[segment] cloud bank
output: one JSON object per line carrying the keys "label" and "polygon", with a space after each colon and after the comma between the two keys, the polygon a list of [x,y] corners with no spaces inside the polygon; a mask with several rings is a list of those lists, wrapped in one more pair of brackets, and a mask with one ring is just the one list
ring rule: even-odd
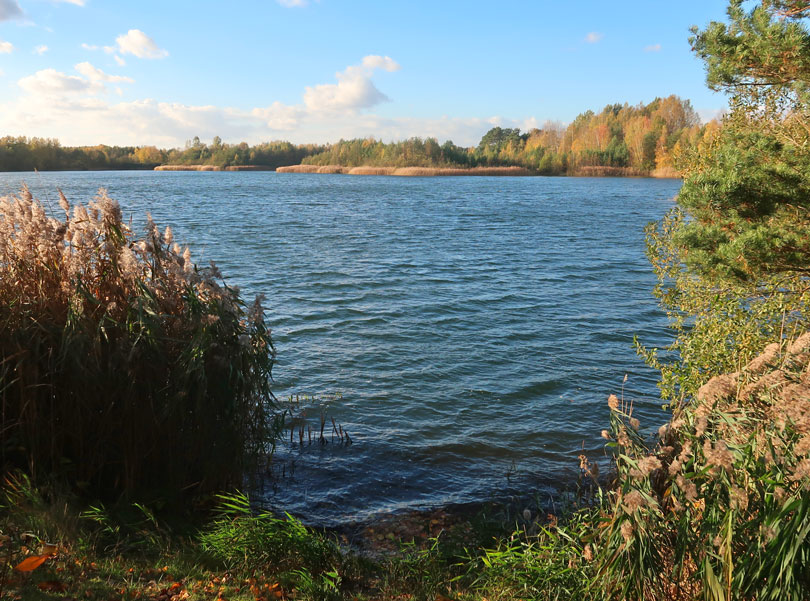
{"label": "cloud bank", "polygon": [[198,136],[205,140],[218,135],[229,141],[247,141],[253,143],[275,139],[287,139],[293,142],[325,142],[343,138],[374,136],[386,140],[397,140],[419,135],[451,140],[462,145],[474,145],[492,125],[527,129],[537,125],[534,120],[518,122],[495,117],[487,119],[460,119],[444,117],[428,119],[382,117],[369,112],[376,106],[390,99],[373,84],[372,77],[379,72],[393,73],[400,70],[400,65],[388,56],[371,55],[335,74],[335,81],[306,87],[298,104],[287,104],[275,101],[263,106],[247,109],[206,105],[200,106],[160,101],[150,98],[127,101],[111,100],[110,92],[123,93],[116,85],[135,83],[129,77],[107,73],[88,62],[76,64],[74,74],[45,68],[16,82],[22,93],[17,99],[0,103],[0,129],[13,135],[57,137],[66,145],[97,144],[155,145],[165,147],[181,146],[185,140]]}

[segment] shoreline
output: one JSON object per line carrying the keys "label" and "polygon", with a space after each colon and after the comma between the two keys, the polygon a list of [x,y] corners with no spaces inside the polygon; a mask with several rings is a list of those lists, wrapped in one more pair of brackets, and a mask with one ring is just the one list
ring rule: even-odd
{"label": "shoreline", "polygon": [[412,177],[426,177],[445,176],[466,177],[485,176],[524,177],[644,178],[663,179],[682,179],[682,175],[671,169],[657,169],[650,173],[637,171],[626,168],[604,167],[584,167],[573,173],[553,174],[543,174],[521,167],[430,168],[420,167],[373,167],[369,166],[349,167],[337,165],[320,166],[314,165],[294,165],[275,168],[267,165],[233,165],[224,167],[213,165],[159,165],[154,167],[120,168],[69,169],[0,171],[0,173],[10,173],[115,172],[150,171],[173,172],[270,172],[304,174],[374,175],[379,176]]}
{"label": "shoreline", "polygon": [[266,165],[233,165],[224,167],[215,165],[159,165],[153,168],[154,171],[229,171],[233,172],[238,171],[275,171],[273,167]]}

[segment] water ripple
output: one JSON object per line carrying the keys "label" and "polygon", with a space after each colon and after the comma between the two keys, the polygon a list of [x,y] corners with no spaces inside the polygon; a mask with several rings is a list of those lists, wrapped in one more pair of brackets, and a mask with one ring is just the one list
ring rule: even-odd
{"label": "water ripple", "polygon": [[643,225],[664,215],[680,185],[676,181],[633,179],[501,178],[407,178],[247,173],[82,173],[0,174],[0,191],[14,191],[25,178],[34,192],[55,206],[57,186],[72,200],[88,200],[104,186],[140,228],[148,210],[160,225],[172,225],[177,240],[188,242],[197,262],[212,260],[247,294],[265,292],[279,358],[275,371],[275,394],[317,394],[321,403],[308,411],[314,426],[323,409],[351,433],[354,445],[283,445],[263,491],[267,502],[321,524],[403,509],[482,500],[517,489],[549,491],[577,471],[576,456],[583,448],[597,458],[603,455],[599,432],[607,423],[606,395],[620,391],[626,373],[625,398],[633,398],[644,425],[652,430],[665,420],[656,398],[655,375],[637,359],[632,343],[634,333],[646,344],[667,344],[665,320],[650,293],[654,280],[644,255]]}

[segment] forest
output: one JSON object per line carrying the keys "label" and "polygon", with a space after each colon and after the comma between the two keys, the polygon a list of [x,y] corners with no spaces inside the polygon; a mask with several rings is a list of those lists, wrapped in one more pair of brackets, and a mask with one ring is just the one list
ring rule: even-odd
{"label": "forest", "polygon": [[435,138],[415,138],[389,143],[372,138],[344,140],[328,145],[304,144],[276,141],[250,145],[245,142],[226,144],[217,136],[208,144],[196,137],[186,143],[184,148],[160,149],[154,146],[105,146],[63,147],[57,140],[44,138],[0,137],[0,171],[136,169],[152,169],[160,165],[184,166],[205,165],[223,168],[234,166],[259,166],[270,169],[296,164],[386,167],[472,168],[477,167],[521,167],[541,175],[649,175],[677,177],[676,160],[711,137],[720,128],[716,121],[703,125],[689,101],[672,95],[646,104],[611,104],[596,113],[589,110],[579,115],[567,126],[559,122],[547,122],[543,126],[523,133],[517,128],[494,127],[484,134],[477,146],[464,148],[448,140],[442,144]]}
{"label": "forest", "polygon": [[557,122],[546,122],[542,127],[523,133],[517,128],[492,127],[475,147],[463,148],[448,141],[441,145],[435,138],[414,138],[389,144],[372,138],[341,141],[328,147],[324,152],[307,157],[303,164],[324,165],[392,167],[451,167],[520,166],[542,175],[642,175],[677,176],[675,160],[710,137],[720,127],[715,120],[703,126],[690,101],[672,95],[665,98],[658,98],[645,105],[611,104],[597,113],[589,110],[579,115],[567,126]]}

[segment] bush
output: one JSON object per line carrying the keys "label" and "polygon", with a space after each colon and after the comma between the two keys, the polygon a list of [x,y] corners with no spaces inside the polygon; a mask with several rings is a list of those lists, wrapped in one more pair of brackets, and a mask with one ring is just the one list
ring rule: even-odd
{"label": "bush", "polygon": [[275,430],[270,377],[275,353],[259,299],[248,309],[236,289],[225,285],[215,265],[201,270],[192,263],[189,251],[174,244],[169,227],[162,236],[150,217],[145,237],[138,241],[122,219],[120,206],[103,191],[86,206],[71,207],[60,191],[63,219],[54,218],[24,187],[20,195],[0,198],[0,420],[2,469],[23,468],[36,479],[57,475],[96,497],[105,498],[142,492],[213,491],[240,484],[246,468],[258,461],[267,450]]}
{"label": "bush", "polygon": [[611,493],[613,509],[605,515],[595,537],[602,586],[613,598],[690,599],[701,593],[707,599],[802,600],[810,595],[810,458],[810,332],[789,344],[773,343],[738,372],[716,376],[700,388],[693,403],[677,410],[670,422],[659,429],[659,444],[649,452],[636,434],[637,422],[614,400],[611,405],[618,477],[618,488]]}

